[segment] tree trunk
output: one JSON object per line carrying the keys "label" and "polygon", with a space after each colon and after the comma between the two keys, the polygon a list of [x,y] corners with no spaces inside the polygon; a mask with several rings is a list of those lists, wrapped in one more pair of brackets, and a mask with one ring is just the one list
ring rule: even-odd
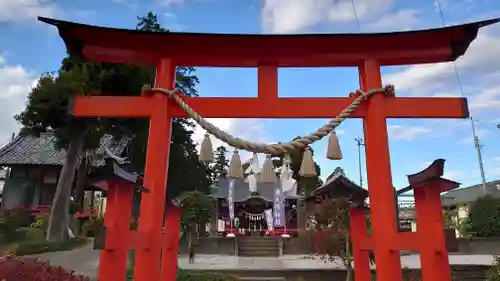
{"label": "tree trunk", "polygon": [[49,218],[49,222],[46,239],[49,241],[62,241],[68,238],[69,212],[70,200],[73,182],[79,158],[82,153],[88,129],[85,129],[78,133],[74,137],[70,142],[67,151],[64,164],[61,170],[51,208]]}
{"label": "tree trunk", "polygon": [[354,271],[351,265],[349,264],[350,265],[346,266],[346,279],[344,280],[349,281],[354,281],[353,276],[353,271]]}
{"label": "tree trunk", "polygon": [[344,233],[345,241],[345,258],[343,259],[345,267],[346,267],[346,281],[353,281],[354,275],[353,277],[354,270],[352,264],[353,259],[351,250],[350,237],[348,233]]}
{"label": "tree trunk", "polygon": [[[74,191],[75,202],[79,207],[78,211],[82,212],[86,209],[84,205],[85,203],[84,196],[85,198],[85,190],[87,186],[88,172],[87,174],[88,168],[88,163],[84,157],[81,157],[80,165],[78,167],[76,174],[76,181]],[[84,220],[76,218],[74,220],[73,229],[76,235],[80,235],[82,228]]]}
{"label": "tree trunk", "polygon": [[75,202],[78,203],[78,204],[81,209],[80,211],[83,211],[84,207],[84,201],[85,189],[87,186],[87,180],[88,176],[87,171],[87,163],[85,158],[82,158],[81,162],[76,173],[76,177],[75,192],[74,191],[75,197]]}

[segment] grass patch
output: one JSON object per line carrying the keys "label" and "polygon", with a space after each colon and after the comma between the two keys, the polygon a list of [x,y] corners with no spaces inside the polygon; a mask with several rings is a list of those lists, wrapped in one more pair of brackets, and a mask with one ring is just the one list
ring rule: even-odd
{"label": "grass patch", "polygon": [[19,230],[15,240],[8,243],[3,243],[0,247],[0,252],[10,252],[18,256],[37,254],[48,252],[54,252],[74,249],[82,246],[88,243],[88,239],[79,237],[61,242],[50,242],[46,241],[43,231],[33,228],[26,230]]}
{"label": "grass patch", "polygon": [[[217,273],[197,271],[184,270],[179,268],[177,271],[177,275],[176,280],[179,281],[237,281],[238,279],[234,276],[222,273]],[[127,281],[133,281],[134,279],[133,269],[127,269]]]}

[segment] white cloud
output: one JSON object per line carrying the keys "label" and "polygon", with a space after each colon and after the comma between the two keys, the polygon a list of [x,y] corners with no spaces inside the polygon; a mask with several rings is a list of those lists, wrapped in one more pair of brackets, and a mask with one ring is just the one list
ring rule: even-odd
{"label": "white cloud", "polygon": [[[261,19],[263,30],[270,33],[291,33],[303,31],[320,23],[328,22],[333,23],[341,23],[354,22],[356,18],[351,0],[340,0],[336,1],[328,0],[312,0],[308,1],[298,0],[265,0],[261,13]],[[405,10],[397,11],[391,15],[390,12],[394,7],[394,0],[355,0],[356,13],[360,21],[370,21],[371,23],[367,26],[371,30],[381,28],[394,27],[406,29],[417,23],[417,14],[415,11]],[[394,25],[397,21],[398,25]]]}
{"label": "white cloud", "polygon": [[392,139],[396,140],[411,141],[424,135],[429,135],[431,131],[431,130],[425,127],[421,126],[411,126],[393,125],[389,125],[387,126],[389,137]]}
{"label": "white cloud", "polygon": [[[467,136],[463,138],[458,141],[458,144],[463,145],[474,146],[474,139],[471,131],[470,135]],[[480,142],[482,138],[484,138],[490,134],[490,131],[485,129],[476,129],[476,136],[479,138]]]}
{"label": "white cloud", "polygon": [[37,16],[53,17],[58,14],[60,10],[57,6],[54,1],[48,0],[0,0],[0,22],[22,22],[28,20],[35,20]]}
{"label": "white cloud", "polygon": [[450,180],[457,181],[462,178],[463,174],[461,172],[452,170],[446,170],[446,168],[442,177]]}
{"label": "white cloud", "polygon": [[174,4],[178,4],[184,2],[184,0],[160,0],[156,2],[158,3],[158,4],[162,6],[169,6]]}
{"label": "white cloud", "polygon": [[[500,87],[497,83],[500,76],[500,71],[498,67],[500,64],[500,48],[495,47],[500,45],[500,37],[493,32],[500,30],[498,25],[481,30],[477,38],[471,45],[465,55],[461,57],[457,60],[456,65],[465,95],[469,98],[469,102],[470,108],[476,112],[481,109],[496,109],[500,108]],[[454,68],[453,63],[441,63],[437,64],[417,65],[408,67],[401,71],[385,76],[384,81],[395,85],[398,90],[407,94],[417,96],[460,96],[459,85]]]}
{"label": "white cloud", "polygon": [[0,55],[0,118],[2,121],[0,124],[0,144],[4,144],[5,141],[8,140],[13,132],[17,133],[21,127],[13,118],[14,115],[22,111],[24,108],[27,96],[32,86],[37,82],[38,76],[37,74],[29,71],[20,65],[9,65],[7,60]]}
{"label": "white cloud", "polygon": [[417,10],[407,9],[403,10],[400,10],[393,13],[389,13],[381,18],[366,26],[366,28],[370,30],[385,31],[406,31],[411,29],[419,23],[419,14]]}
{"label": "white cloud", "polygon": [[112,2],[126,7],[131,9],[135,9],[139,7],[135,1],[125,0],[109,0]]}

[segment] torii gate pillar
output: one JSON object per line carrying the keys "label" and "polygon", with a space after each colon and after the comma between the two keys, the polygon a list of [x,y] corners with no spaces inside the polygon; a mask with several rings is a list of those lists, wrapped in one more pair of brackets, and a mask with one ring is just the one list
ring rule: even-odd
{"label": "torii gate pillar", "polygon": [[444,171],[444,159],[437,159],[429,167],[419,173],[408,176],[410,186],[406,189],[412,189],[414,193],[416,209],[417,229],[417,234],[421,259],[422,276],[423,280],[439,281],[442,280],[451,280],[451,270],[449,264],[448,252],[446,246],[445,231],[440,194],[454,189],[459,188],[459,183],[446,179],[442,178]]}
{"label": "torii gate pillar", "polygon": [[[299,98],[278,98],[278,67],[358,67],[361,87],[365,90],[381,87],[380,66],[432,63],[452,61],[462,55],[476,36],[479,28],[498,22],[498,19],[438,29],[421,31],[375,34],[267,35],[240,35],[142,32],[98,27],[44,18],[39,20],[57,26],[70,54],[94,61],[153,65],[157,67],[155,87],[171,90],[174,86],[175,66],[258,67],[258,98],[182,97],[183,101],[204,118],[333,118],[354,101],[355,97]],[[124,118],[150,118],[150,128],[144,184],[151,192],[142,198],[138,233],[122,231],[123,247],[137,250],[134,281],[174,281],[176,276],[180,216],[178,209],[168,210],[165,215],[166,186],[172,118],[189,117],[179,106],[162,94],[156,93],[151,96],[101,96],[76,97],[73,108],[73,115],[81,117]],[[377,264],[377,281],[402,281],[399,249],[409,246],[412,241],[397,233],[386,121],[387,118],[464,118],[469,116],[466,98],[399,97],[377,94],[361,104],[348,118],[364,118],[364,132],[373,234],[372,244]],[[110,276],[102,274],[99,281],[114,281]],[[356,275],[358,281],[368,281],[368,275]],[[434,279],[435,275],[428,275],[424,281],[448,281]],[[371,246],[365,240],[361,248]],[[103,271],[114,270],[110,264]],[[426,265],[433,259],[426,256]]]}
{"label": "torii gate pillar", "polygon": [[[393,242],[398,240],[398,230],[395,222],[396,214],[394,206],[394,196],[387,196],[394,193],[392,179],[388,138],[386,119],[387,118],[385,109],[387,97],[383,95],[377,95],[367,101],[369,104],[366,116],[363,123],[365,145],[367,177],[368,187],[377,187],[375,191],[371,188],[369,188],[370,207],[370,211],[372,222],[373,250],[374,248],[377,270],[377,279],[384,280],[402,280],[401,269],[400,252],[394,248]],[[363,90],[382,87],[382,80],[380,66],[376,60],[365,60],[359,68],[360,84]]]}

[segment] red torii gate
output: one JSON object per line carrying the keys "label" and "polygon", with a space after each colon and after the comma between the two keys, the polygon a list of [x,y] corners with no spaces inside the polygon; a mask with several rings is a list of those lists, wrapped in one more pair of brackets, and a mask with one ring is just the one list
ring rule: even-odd
{"label": "red torii gate", "polygon": [[[174,89],[175,66],[258,67],[258,98],[183,97],[184,101],[204,118],[332,118],[354,100],[354,95],[343,98],[278,98],[277,67],[319,67],[358,66],[361,89],[366,90],[382,87],[380,66],[431,63],[453,61],[463,54],[476,36],[479,28],[496,23],[498,19],[432,30],[375,34],[268,35],[199,34],[191,33],[153,33],[91,26],[45,18],[38,18],[43,22],[56,26],[70,53],[94,61],[125,63],[153,64],[157,66],[155,88]],[[164,215],[169,148],[172,118],[188,116],[178,105],[163,94],[156,93],[150,96],[132,97],[102,96],[80,96],[76,98],[73,114],[80,117],[150,117],[150,128],[144,185],[152,191],[142,197],[139,232],[114,231],[123,228],[115,212],[105,218],[113,224],[107,226],[107,240],[113,240],[112,246],[107,245],[101,254],[99,281],[118,280],[125,277],[125,249],[136,249],[135,281],[163,280],[174,281],[176,276],[180,212],[175,206]],[[370,244],[375,253],[378,280],[398,281],[402,280],[399,250],[413,246],[417,233],[398,233],[396,228],[393,190],[386,122],[386,118],[465,118],[469,116],[466,98],[406,98],[377,94],[361,104],[349,118],[363,118],[373,234],[371,241],[355,241],[360,244]],[[355,253],[356,280],[370,280],[368,253],[360,250]],[[428,278],[436,281],[443,278],[436,268],[426,267],[423,261],[423,270]],[[162,223],[166,232],[162,235]],[[420,228],[418,234],[427,231]]]}

